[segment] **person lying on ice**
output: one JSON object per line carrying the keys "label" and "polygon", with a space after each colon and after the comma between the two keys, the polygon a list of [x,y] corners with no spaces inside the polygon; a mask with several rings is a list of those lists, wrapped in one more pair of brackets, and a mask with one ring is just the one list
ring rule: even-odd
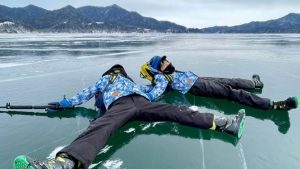
{"label": "person lying on ice", "polygon": [[[152,87],[157,88],[162,88],[160,95],[171,90],[177,90],[183,94],[190,93],[194,95],[201,96],[220,98],[226,98],[229,100],[241,103],[242,104],[256,108],[267,110],[269,109],[280,110],[289,110],[298,107],[298,101],[297,97],[290,97],[283,101],[271,101],[270,99],[257,96],[257,95],[244,90],[245,89],[263,89],[263,84],[260,79],[259,75],[253,75],[252,80],[240,79],[239,78],[233,79],[223,78],[203,77],[199,77],[190,71],[177,71],[173,65],[168,61],[166,56],[161,57],[159,56],[155,56],[151,58],[152,59],[141,66],[140,73],[141,77],[151,81],[151,85],[147,85],[150,91]],[[153,97],[149,100],[157,99]]]}
{"label": "person lying on ice", "polygon": [[102,104],[108,110],[100,117],[91,122],[88,128],[81,134],[69,145],[58,152],[54,160],[47,160],[40,162],[30,157],[23,155],[18,156],[14,161],[13,168],[18,169],[28,168],[29,169],[70,169],[83,168],[87,169],[93,161],[96,156],[105,145],[110,136],[119,128],[129,122],[137,120],[154,122],[157,121],[166,121],[175,122],[180,124],[203,129],[210,129],[227,133],[240,138],[242,134],[244,126],[245,112],[242,108],[235,117],[223,116],[219,116],[209,113],[202,113],[192,110],[185,106],[179,106],[167,104],[150,102],[149,95],[154,96],[156,88],[146,94],[141,87],[132,81],[121,65],[115,65],[104,73],[98,82],[94,85],[81,91],[70,99],[64,99],[58,103],[62,108],[65,107],[79,105],[89,100],[97,94],[96,104],[100,109]]}

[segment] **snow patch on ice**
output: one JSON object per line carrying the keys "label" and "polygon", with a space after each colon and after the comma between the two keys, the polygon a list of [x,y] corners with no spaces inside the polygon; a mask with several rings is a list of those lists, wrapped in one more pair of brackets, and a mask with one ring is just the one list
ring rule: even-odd
{"label": "snow patch on ice", "polygon": [[189,107],[189,108],[194,111],[198,111],[199,109],[199,107],[194,105],[192,106]]}
{"label": "snow patch on ice", "polygon": [[105,153],[109,151],[109,149],[113,146],[107,145],[103,148],[102,148],[99,154]]}
{"label": "snow patch on ice", "polygon": [[100,162],[93,164],[92,164],[87,168],[90,169],[91,169],[97,166],[103,162],[101,160]]}
{"label": "snow patch on ice", "polygon": [[60,146],[55,148],[49,155],[47,158],[48,159],[54,159],[55,158],[57,153],[62,150],[65,146],[64,144],[64,146]]}
{"label": "snow patch on ice", "polygon": [[124,162],[120,159],[115,159],[117,160],[108,160],[102,165],[108,169],[120,169],[123,163]]}
{"label": "snow patch on ice", "polygon": [[147,130],[151,125],[152,124],[148,124],[142,128],[143,131]]}
{"label": "snow patch on ice", "polygon": [[164,123],[162,122],[154,122],[152,126],[153,127],[154,127],[159,124]]}
{"label": "snow patch on ice", "polygon": [[135,132],[135,128],[130,128],[127,130],[123,132],[128,133]]}

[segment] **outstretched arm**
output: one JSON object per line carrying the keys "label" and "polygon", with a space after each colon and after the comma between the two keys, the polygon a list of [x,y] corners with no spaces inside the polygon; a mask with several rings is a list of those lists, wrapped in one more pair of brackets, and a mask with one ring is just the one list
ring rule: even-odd
{"label": "outstretched arm", "polygon": [[156,100],[158,98],[164,93],[166,89],[169,82],[165,76],[161,74],[157,74],[156,76],[155,74],[155,78],[156,84],[153,86],[152,86],[151,90],[148,92],[146,92],[147,95],[150,99],[150,101]]}
{"label": "outstretched arm", "polygon": [[103,76],[105,77],[101,77],[99,81],[94,85],[84,89],[80,92],[73,96],[72,98],[66,100],[70,101],[70,102],[72,106],[77,105],[79,105],[89,100],[95,95],[98,90],[103,91],[106,85],[108,84],[109,80],[109,76]]}
{"label": "outstretched arm", "polygon": [[146,85],[141,84],[137,84],[137,85],[139,88],[141,90],[145,93],[149,93],[153,88],[154,86],[152,84]]}

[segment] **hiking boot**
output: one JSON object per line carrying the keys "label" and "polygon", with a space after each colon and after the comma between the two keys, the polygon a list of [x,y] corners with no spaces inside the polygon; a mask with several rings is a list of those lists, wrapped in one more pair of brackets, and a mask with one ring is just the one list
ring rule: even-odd
{"label": "hiking boot", "polygon": [[236,136],[239,138],[241,137],[244,129],[245,111],[246,110],[242,109],[240,110],[239,110],[237,115],[235,117],[223,116],[224,117],[219,116],[215,116],[214,118],[214,122],[216,126],[216,128],[215,130],[228,133],[229,134]]}
{"label": "hiking boot", "polygon": [[254,74],[252,77],[252,80],[255,86],[255,88],[262,89],[264,85],[260,79],[260,76],[258,74]]}
{"label": "hiking boot", "polygon": [[296,97],[290,97],[285,100],[283,101],[276,101],[278,102],[273,101],[271,104],[270,109],[279,110],[288,110],[293,109],[298,107],[298,98]]}
{"label": "hiking boot", "polygon": [[13,164],[13,169],[73,169],[74,167],[74,163],[72,160],[58,156],[55,160],[47,160],[43,162],[40,162],[28,156],[23,155],[19,155],[21,156],[16,157]]}

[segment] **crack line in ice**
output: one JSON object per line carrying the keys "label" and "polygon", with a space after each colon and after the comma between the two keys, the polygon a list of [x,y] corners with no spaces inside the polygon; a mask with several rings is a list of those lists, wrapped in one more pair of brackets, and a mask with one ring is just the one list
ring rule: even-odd
{"label": "crack line in ice", "polygon": [[203,139],[201,138],[203,138],[201,129],[199,133],[200,133],[200,142],[202,154],[202,168],[205,169],[206,169],[205,160],[204,145]]}
{"label": "crack line in ice", "polygon": [[[65,135],[67,136],[56,139],[52,141],[47,144],[45,144],[37,148],[36,148],[29,152],[26,152],[27,155],[28,153],[28,155],[41,150],[47,147],[47,146],[56,144],[62,141],[67,139],[70,135]],[[77,132],[75,131],[74,131],[70,134],[72,135],[76,134],[77,136]]]}
{"label": "crack line in ice", "polygon": [[241,161],[243,165],[243,169],[247,169],[247,165],[244,153],[242,144],[240,143],[239,142],[237,148],[238,148]]}
{"label": "crack line in ice", "polygon": [[108,56],[112,56],[125,55],[130,54],[141,53],[144,51],[129,51],[131,52],[126,52],[112,53],[100,55],[85,56],[76,57],[78,58],[76,59],[85,59],[99,57]]}
{"label": "crack line in ice", "polygon": [[80,72],[84,70],[82,69],[77,69],[77,70],[61,71],[62,72],[47,73],[41,75],[37,75],[24,77],[15,78],[3,80],[0,80],[0,84],[2,82],[8,82],[20,80],[35,78],[44,77],[56,75],[61,74],[76,72]]}

